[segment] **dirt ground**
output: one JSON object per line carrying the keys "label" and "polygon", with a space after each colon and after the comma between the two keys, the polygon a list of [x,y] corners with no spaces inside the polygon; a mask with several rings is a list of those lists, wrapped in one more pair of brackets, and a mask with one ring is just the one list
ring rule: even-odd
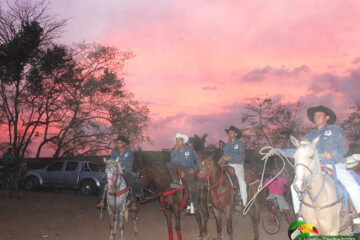
{"label": "dirt ground", "polygon": [[[107,211],[103,211],[103,218],[101,222],[99,220],[100,211],[94,207],[98,200],[97,196],[85,196],[71,191],[53,192],[28,192],[20,191],[21,199],[8,199],[7,194],[4,190],[0,190],[0,240],[31,240],[35,239],[64,240],[82,240],[105,239],[109,239],[109,219]],[[162,213],[158,210],[160,206],[159,202],[153,201],[140,206],[137,224],[139,231],[139,236],[137,239],[147,240],[158,239],[168,240],[167,228],[165,218]],[[238,215],[234,215],[233,225],[234,233],[234,239],[253,239],[252,227],[249,216],[243,217]],[[194,216],[185,216],[181,224],[183,236],[183,240],[193,239],[197,239],[198,231],[196,222]],[[274,235],[267,235],[260,224],[260,239],[268,240],[283,239],[288,239],[287,234],[287,224],[284,218],[283,223],[279,232]],[[129,221],[125,228],[125,239],[135,239],[133,233],[133,225]],[[208,225],[210,239],[215,236],[216,230],[216,224],[214,219],[210,219]],[[223,220],[223,239],[228,239],[224,218]],[[174,230],[174,237],[176,240],[176,234]]]}

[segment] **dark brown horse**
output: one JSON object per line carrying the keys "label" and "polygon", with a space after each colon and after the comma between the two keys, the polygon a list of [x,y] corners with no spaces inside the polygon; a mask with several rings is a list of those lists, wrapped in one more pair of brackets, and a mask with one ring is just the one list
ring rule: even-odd
{"label": "dark brown horse", "polygon": [[[175,217],[175,227],[178,239],[178,240],[182,240],[180,221],[181,212],[187,204],[189,199],[188,194],[184,187],[177,189],[172,189],[169,187],[171,181],[169,173],[167,169],[154,165],[144,165],[137,168],[139,176],[137,183],[137,189],[142,190],[151,184],[153,184],[157,188],[158,194],[155,196],[159,196],[162,207],[162,210],[166,218],[168,228],[169,240],[173,240],[172,219],[172,213]],[[199,211],[195,209],[195,215],[200,231],[201,229],[201,217]],[[201,237],[201,231],[199,235]]]}
{"label": "dark brown horse", "polygon": [[233,240],[232,217],[232,211],[234,203],[234,189],[230,179],[227,176],[224,171],[224,167],[220,167],[213,159],[213,155],[205,156],[202,154],[200,158],[199,165],[199,169],[198,178],[201,185],[205,185],[207,189],[207,194],[200,194],[201,202],[200,206],[202,214],[204,221],[203,229],[202,230],[203,234],[202,238],[205,239],[207,238],[207,222],[209,218],[208,203],[211,203],[216,221],[217,227],[217,239],[220,240],[221,238],[222,225],[221,222],[221,214],[224,213],[226,218],[227,226],[227,231],[230,239]]}

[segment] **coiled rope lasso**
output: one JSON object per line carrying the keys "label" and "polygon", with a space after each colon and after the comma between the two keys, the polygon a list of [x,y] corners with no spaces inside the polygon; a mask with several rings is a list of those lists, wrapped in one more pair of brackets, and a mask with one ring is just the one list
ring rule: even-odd
{"label": "coiled rope lasso", "polygon": [[[294,166],[285,155],[282,151],[277,149],[276,152],[273,147],[269,146],[265,146],[259,150],[259,154],[264,155],[261,160],[264,161],[264,165],[260,181],[257,192],[254,195],[247,203],[243,211],[243,215],[246,215],[255,201],[258,194],[265,188],[275,180],[283,171],[285,167],[285,159],[294,169]],[[271,157],[270,153],[271,149],[282,161],[283,165],[280,171],[268,182],[264,185],[263,184],[264,175],[268,158]]]}

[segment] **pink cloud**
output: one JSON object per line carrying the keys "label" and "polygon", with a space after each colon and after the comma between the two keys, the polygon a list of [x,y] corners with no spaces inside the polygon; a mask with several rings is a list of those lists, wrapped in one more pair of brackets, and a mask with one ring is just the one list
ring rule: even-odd
{"label": "pink cloud", "polygon": [[[296,101],[300,99],[307,104],[330,103],[341,109],[359,97],[356,91],[359,80],[358,70],[353,68],[358,62],[360,47],[360,29],[357,25],[360,21],[360,4],[357,0],[341,1],[329,0],[309,1],[298,0],[262,1],[235,1],[231,0],[219,1],[120,1],[112,0],[72,1],[66,0],[60,3],[53,3],[63,16],[73,17],[69,25],[69,31],[65,35],[65,39],[77,40],[98,41],[115,46],[121,49],[134,51],[136,57],[128,63],[127,70],[129,75],[126,80],[128,88],[135,93],[135,98],[150,106],[152,123],[149,132],[155,143],[150,148],[161,148],[180,127],[188,134],[200,134],[207,129],[212,136],[223,137],[222,129],[231,123],[235,124],[240,114],[228,106],[237,105],[241,110],[241,104],[249,98],[257,96],[281,96],[282,101]],[[205,124],[197,124],[199,118]]]}

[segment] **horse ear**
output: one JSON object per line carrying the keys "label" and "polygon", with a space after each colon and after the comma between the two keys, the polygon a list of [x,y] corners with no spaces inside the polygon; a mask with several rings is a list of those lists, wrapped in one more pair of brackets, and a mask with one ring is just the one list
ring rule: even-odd
{"label": "horse ear", "polygon": [[294,136],[290,135],[290,137],[291,141],[295,147],[298,147],[299,146],[299,142]]}
{"label": "horse ear", "polygon": [[316,146],[320,138],[320,136],[316,138],[312,141],[312,143],[315,147]]}
{"label": "horse ear", "polygon": [[116,160],[116,162],[119,162],[119,157],[117,157]]}
{"label": "horse ear", "polygon": [[107,160],[108,161],[104,156],[103,160],[105,164],[107,164]]}

